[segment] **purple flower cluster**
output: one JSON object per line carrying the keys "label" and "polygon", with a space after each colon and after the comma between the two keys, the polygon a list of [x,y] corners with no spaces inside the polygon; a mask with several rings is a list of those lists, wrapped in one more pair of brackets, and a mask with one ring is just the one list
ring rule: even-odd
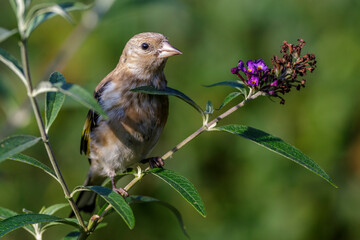
{"label": "purple flower cluster", "polygon": [[[267,65],[266,65],[262,59],[257,59],[259,60],[251,61],[252,60],[247,61],[246,66],[247,64],[247,69],[245,66],[244,62],[240,59],[238,66],[234,68],[230,69],[233,74],[237,74],[242,80],[245,83],[250,86],[254,87],[259,85],[260,81],[265,74],[267,73],[268,69]],[[240,71],[244,73],[246,76],[246,80],[241,76]]]}
{"label": "purple flower cluster", "polygon": [[[285,40],[281,48],[282,58],[275,56],[271,59],[273,66],[270,70],[261,58],[254,61],[246,61],[247,69],[245,66],[244,62],[240,60],[238,66],[231,69],[232,73],[237,75],[243,82],[247,86],[255,90],[263,92],[270,96],[281,98],[281,104],[285,104],[285,99],[281,96],[279,94],[283,95],[289,92],[294,87],[298,90],[305,86],[306,79],[298,80],[298,76],[304,77],[307,72],[313,72],[316,66],[315,54],[307,54],[301,57],[301,51],[305,44],[305,40],[299,39],[299,45],[288,44]],[[245,75],[245,78],[241,75]]]}

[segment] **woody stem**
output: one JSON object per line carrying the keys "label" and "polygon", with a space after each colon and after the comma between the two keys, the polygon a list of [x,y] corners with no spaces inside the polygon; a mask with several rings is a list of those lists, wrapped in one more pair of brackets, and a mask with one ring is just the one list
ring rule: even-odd
{"label": "woody stem", "polygon": [[[236,105],[231,108],[208,123],[204,125],[181,142],[169,151],[162,156],[162,159],[165,160],[171,156],[177,151],[188,143],[203,132],[206,131],[211,131],[212,127],[213,129],[217,123],[234,112],[238,109],[244,106],[248,101],[253,100],[258,97],[262,95],[264,95],[264,93],[259,91],[254,94],[253,93],[252,89],[251,89],[247,97],[243,101]],[[104,211],[101,214],[100,218],[96,219],[93,223],[92,221],[92,226],[91,230],[94,231],[99,222],[106,214],[111,208],[111,205],[108,205]],[[142,174],[141,177],[136,177],[131,180],[124,188],[125,191],[129,191],[142,177]],[[150,167],[148,167],[143,171],[146,171],[150,169]]]}
{"label": "woody stem", "polygon": [[54,153],[50,144],[48,135],[47,135],[42,117],[37,100],[33,94],[32,95],[33,89],[31,77],[28,58],[27,43],[26,39],[24,39],[20,42],[21,56],[23,66],[25,78],[27,82],[28,86],[27,85],[28,96],[31,104],[42,139],[50,161],[55,172],[57,178],[64,192],[65,196],[74,212],[77,219],[79,223],[86,232],[87,228],[74,200],[70,195],[70,192],[63,177],[55,157]]}

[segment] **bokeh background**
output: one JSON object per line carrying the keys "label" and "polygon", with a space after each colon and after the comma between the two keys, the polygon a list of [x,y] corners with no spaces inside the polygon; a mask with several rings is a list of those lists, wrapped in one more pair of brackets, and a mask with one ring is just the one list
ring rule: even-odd
{"label": "bokeh background", "polygon": [[[172,204],[181,211],[188,232],[193,239],[276,239],[280,240],[325,239],[360,239],[360,117],[359,106],[360,72],[360,2],[355,0],[301,0],[254,1],[248,0],[223,0],[103,1],[95,3],[96,10],[72,13],[76,23],[70,24],[60,17],[55,17],[35,30],[29,41],[31,70],[34,82],[46,79],[51,65],[64,49],[71,50],[64,62],[55,64],[55,70],[63,73],[68,81],[78,84],[92,92],[99,81],[115,67],[126,41],[136,33],[147,31],[161,32],[169,37],[171,43],[182,51],[183,55],[170,58],[165,71],[170,86],[184,92],[203,107],[209,99],[218,107],[226,95],[231,92],[231,87],[206,88],[202,86],[219,81],[236,79],[229,71],[240,60],[263,58],[269,65],[271,55],[278,54],[283,40],[295,43],[299,37],[307,42],[304,52],[316,53],[318,62],[316,71],[308,77],[307,88],[289,93],[284,106],[267,98],[257,99],[225,120],[220,124],[233,123],[249,125],[278,136],[297,147],[317,162],[333,179],[340,188],[336,189],[302,167],[255,144],[239,137],[222,133],[204,133],[178,152],[166,163],[166,167],[184,175],[194,183],[203,199],[207,210],[207,217],[203,218],[166,184],[149,175],[129,193],[152,196]],[[65,202],[60,186],[37,168],[5,160],[0,166],[0,205],[18,212],[24,208],[37,212],[43,206]],[[88,170],[87,158],[79,154],[79,141],[87,109],[68,98],[51,130],[50,138],[63,173],[70,189],[83,183]],[[157,204],[134,205],[136,224],[135,230],[129,230],[120,217],[114,214],[107,218],[108,226],[97,231],[90,239],[185,239],[173,214]],[[29,110],[25,89],[14,74],[0,64],[0,138],[14,134],[39,135],[33,115]],[[160,141],[152,155],[161,155],[201,126],[201,118],[196,111],[177,99],[171,98],[169,120]],[[0,0],[0,26],[10,29],[15,28],[16,20],[8,1]],[[45,239],[59,239],[73,229],[66,226],[51,228],[45,235]],[[49,165],[43,146],[39,144],[25,152]],[[0,45],[18,58],[19,52],[16,37],[11,37]],[[33,239],[25,230],[16,230],[3,239]],[[59,212],[59,216],[67,216],[69,209]],[[91,17],[98,10],[98,21]],[[34,0],[33,4],[45,1]],[[42,95],[38,100],[44,103]]]}

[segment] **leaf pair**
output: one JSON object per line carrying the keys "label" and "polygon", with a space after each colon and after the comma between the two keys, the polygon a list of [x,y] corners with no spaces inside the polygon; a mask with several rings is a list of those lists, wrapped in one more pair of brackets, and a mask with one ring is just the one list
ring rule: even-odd
{"label": "leaf pair", "polygon": [[247,96],[246,95],[246,89],[245,85],[241,82],[236,80],[232,81],[223,81],[209,85],[205,85],[206,87],[223,86],[230,86],[236,88],[238,91],[230,93],[230,94],[226,96],[219,108],[216,110],[219,110],[223,108],[225,106],[231,101],[237,97],[241,95]]}
{"label": "leaf pair", "polygon": [[38,88],[34,92],[47,92],[46,96],[45,115],[45,119],[46,131],[48,131],[50,127],[56,118],[63,104],[65,99],[65,95],[69,96],[80,103],[86,107],[94,110],[106,118],[107,116],[94,97],[87,91],[81,87],[77,85],[66,82],[64,77],[60,72],[55,72],[50,75],[49,81],[44,84],[40,84]]}
{"label": "leaf pair", "polygon": [[44,164],[37,160],[29,156],[19,153],[31,147],[40,141],[42,139],[39,137],[24,135],[15,135],[17,136],[12,136],[4,139],[0,141],[0,163],[7,159],[13,160],[19,162],[25,163],[33,166],[39,168],[51,176],[58,181],[54,171]]}
{"label": "leaf pair", "polygon": [[[55,72],[50,75],[49,82],[41,82],[37,88],[33,90],[32,94],[35,96],[41,93],[47,92],[46,101],[46,105],[45,110],[46,130],[48,131],[58,114],[63,104],[65,99],[64,94],[69,96],[80,103],[86,107],[94,110],[106,118],[107,116],[106,114],[92,95],[87,91],[81,87],[77,85],[66,82],[64,77],[60,72]],[[0,48],[0,60],[5,64],[23,81],[24,85],[28,88],[28,84],[25,78],[24,73],[22,68],[16,59],[10,54],[6,51]]]}
{"label": "leaf pair", "polygon": [[10,232],[19,228],[23,228],[31,234],[36,238],[38,234],[42,234],[46,229],[52,226],[59,224],[65,224],[80,228],[80,226],[75,219],[63,218],[53,216],[53,214],[62,208],[68,206],[68,204],[56,204],[47,208],[43,208],[39,213],[31,213],[19,214],[11,210],[4,208],[0,207],[0,219],[4,219],[0,223],[0,238]]}
{"label": "leaf pair", "polygon": [[[61,16],[70,22],[72,22],[72,18],[70,17],[69,12],[79,10],[84,10],[90,7],[82,3],[76,2],[65,3],[53,4],[39,4],[34,6],[30,9],[25,17],[26,10],[30,4],[30,1],[18,0],[9,0],[17,16],[19,32],[22,38],[23,39],[27,39],[36,28],[45,21],[57,15]],[[4,37],[5,37],[11,33],[7,33],[7,35],[4,32]]]}
{"label": "leaf pair", "polygon": [[[157,202],[169,208],[176,216],[185,235],[187,235],[185,231],[180,213],[176,209],[170,205],[159,200],[150,197],[138,196],[132,196],[128,197],[125,202],[124,198],[114,191],[108,188],[100,186],[80,186],[75,188],[71,195],[72,197],[76,192],[83,191],[92,191],[99,195],[103,199],[109,204],[111,204],[114,209],[123,219],[131,230],[135,225],[135,219],[132,210],[128,204],[132,203],[147,202]],[[184,177],[170,170],[162,169],[152,169],[145,172],[156,176],[161,179],[168,184],[173,188],[187,201],[203,216],[205,217],[206,213],[205,208],[200,196],[191,182]]]}

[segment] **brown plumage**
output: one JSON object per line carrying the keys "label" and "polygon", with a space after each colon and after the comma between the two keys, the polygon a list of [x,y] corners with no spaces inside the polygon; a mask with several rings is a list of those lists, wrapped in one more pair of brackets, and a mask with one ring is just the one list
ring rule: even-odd
{"label": "brown plumage", "polygon": [[[165,89],[167,83],[163,71],[167,58],[182,53],[170,45],[166,37],[158,33],[140,33],[131,38],[126,45],[123,51],[118,64],[98,85],[95,90],[94,96],[109,116],[108,120],[90,110],[87,116],[82,134],[80,152],[88,155],[91,167],[85,185],[100,185],[106,177],[110,177],[113,182],[113,189],[122,194],[126,193],[121,188],[117,189],[113,180],[117,171],[122,171],[134,164],[146,158],[157,142],[166,122],[168,113],[168,96],[153,95],[131,92],[130,90],[137,87],[151,85],[159,89]],[[94,209],[95,195],[89,192],[82,192],[77,201],[79,208],[90,212]]]}

